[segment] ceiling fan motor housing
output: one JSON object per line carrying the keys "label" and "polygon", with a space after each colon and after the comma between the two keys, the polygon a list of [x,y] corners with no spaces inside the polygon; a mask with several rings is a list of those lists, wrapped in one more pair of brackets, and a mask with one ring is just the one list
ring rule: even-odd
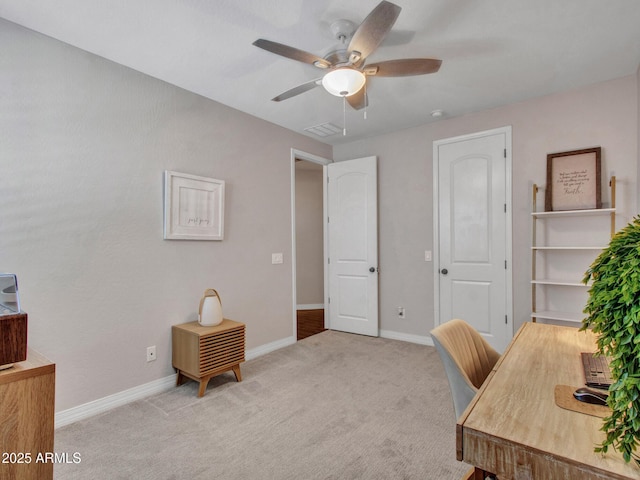
{"label": "ceiling fan motor housing", "polygon": [[352,22],[348,20],[344,19],[340,19],[331,23],[330,30],[333,36],[342,43],[346,43],[346,41],[350,39],[355,31],[357,26]]}

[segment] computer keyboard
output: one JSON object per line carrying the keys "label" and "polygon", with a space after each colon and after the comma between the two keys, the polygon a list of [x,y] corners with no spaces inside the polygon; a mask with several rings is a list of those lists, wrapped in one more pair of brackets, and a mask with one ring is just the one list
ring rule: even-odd
{"label": "computer keyboard", "polygon": [[606,356],[588,352],[582,352],[581,354],[585,377],[585,382],[587,386],[595,388],[608,389],[613,382],[611,376],[609,365],[609,361]]}

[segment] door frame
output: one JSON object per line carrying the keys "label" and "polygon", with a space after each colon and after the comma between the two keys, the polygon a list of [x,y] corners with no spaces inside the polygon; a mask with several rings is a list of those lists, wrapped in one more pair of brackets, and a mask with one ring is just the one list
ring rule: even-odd
{"label": "door frame", "polygon": [[[297,280],[296,224],[295,195],[296,186],[295,163],[297,159],[319,164],[323,166],[323,218],[327,217],[327,165],[334,162],[332,160],[292,148],[290,153],[291,161],[291,234],[292,244],[291,242],[292,294],[292,310],[293,338],[297,340],[297,288],[296,286]],[[323,266],[324,300],[324,320],[325,328],[329,328],[328,323],[328,313],[326,308],[328,297],[328,276],[327,267],[328,245],[328,233],[326,227],[326,222],[323,222],[323,257],[324,261]]]}
{"label": "door frame", "polygon": [[439,283],[440,277],[439,268],[440,262],[439,239],[439,186],[438,182],[439,176],[439,146],[504,133],[506,146],[505,173],[506,218],[505,223],[506,234],[505,243],[505,254],[507,262],[506,281],[506,310],[508,317],[507,323],[511,326],[512,334],[514,322],[513,313],[513,280],[512,273],[513,269],[512,240],[513,234],[512,221],[512,128],[510,125],[493,129],[433,141],[433,153],[432,157],[433,171],[433,267],[434,303],[434,328],[440,324],[440,292]]}

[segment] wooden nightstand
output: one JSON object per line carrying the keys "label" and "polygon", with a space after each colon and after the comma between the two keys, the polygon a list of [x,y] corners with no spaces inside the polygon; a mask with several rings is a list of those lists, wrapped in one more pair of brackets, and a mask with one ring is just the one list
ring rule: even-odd
{"label": "wooden nightstand", "polygon": [[201,326],[197,321],[172,326],[172,364],[177,372],[176,386],[182,385],[188,378],[200,383],[198,397],[203,397],[209,381],[212,377],[227,371],[233,371],[238,382],[242,380],[240,365],[245,359],[245,324],[225,319],[219,326]]}

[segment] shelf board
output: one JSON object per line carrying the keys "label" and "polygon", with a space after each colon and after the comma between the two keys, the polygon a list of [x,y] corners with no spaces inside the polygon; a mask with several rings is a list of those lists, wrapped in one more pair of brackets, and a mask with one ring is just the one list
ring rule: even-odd
{"label": "shelf board", "polygon": [[582,250],[604,250],[607,246],[532,246],[531,249],[534,250],[573,250],[577,251]]}
{"label": "shelf board", "polygon": [[572,281],[566,281],[547,279],[536,279],[531,281],[532,284],[552,285],[557,286],[565,286],[586,287],[590,287],[590,284],[585,284],[580,282]]}
{"label": "shelf board", "polygon": [[581,323],[584,317],[585,318],[584,314],[577,312],[546,311],[540,311],[536,312],[532,312],[531,315],[532,318],[538,318],[552,320],[557,320],[571,322]]}
{"label": "shelf board", "polygon": [[613,213],[617,210],[614,208],[603,208],[601,209],[570,210],[562,211],[549,211],[531,212],[532,216],[541,218],[548,217],[555,217],[578,216],[584,216],[603,215]]}

